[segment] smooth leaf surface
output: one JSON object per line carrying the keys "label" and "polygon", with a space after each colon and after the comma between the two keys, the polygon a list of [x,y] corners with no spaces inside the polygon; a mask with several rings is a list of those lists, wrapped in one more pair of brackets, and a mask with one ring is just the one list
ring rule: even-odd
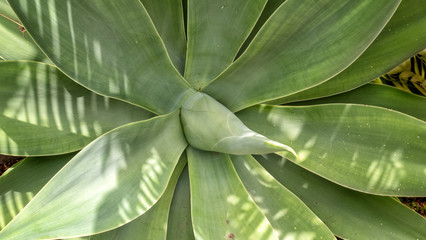
{"label": "smooth leaf surface", "polygon": [[262,239],[278,239],[274,234],[271,225],[252,200],[242,184],[232,165],[231,160],[228,155],[218,153],[201,151],[193,148],[187,148],[191,193],[191,207],[193,228],[196,239],[228,239],[226,240],[239,239],[255,240]]}
{"label": "smooth leaf surface", "polygon": [[23,34],[22,30],[19,27],[19,22],[20,23],[18,18],[10,7],[6,0],[0,0],[0,57],[4,60],[23,60],[48,61],[44,55],[36,45],[31,38],[28,33]]}
{"label": "smooth leaf surface", "polygon": [[396,12],[380,34],[371,45],[352,65],[330,80],[310,89],[287,97],[270,102],[271,103],[284,103],[318,98],[340,93],[350,90],[365,84],[384,74],[415,54],[426,48],[426,31],[424,31],[426,24],[426,16],[424,13],[426,10],[426,0],[403,0]]}
{"label": "smooth leaf surface", "polygon": [[426,234],[426,220],[421,216],[390,197],[376,196],[362,193],[345,188],[332,183],[316,175],[309,172],[287,160],[273,154],[262,156],[256,156],[257,159],[267,170],[277,180],[299,197],[311,210],[315,212],[335,234],[345,239],[375,239],[379,240],[400,239],[422,239]]}
{"label": "smooth leaf surface", "polygon": [[327,104],[321,105],[301,107],[293,106],[278,106],[260,105],[243,111],[237,115],[248,127],[270,138],[275,139],[292,147],[300,157],[296,161],[291,154],[287,156],[297,164],[319,175],[345,186],[362,191],[381,195],[402,196],[426,196],[426,164],[424,160],[426,132],[426,123],[420,120],[398,112],[377,107],[351,104]]}
{"label": "smooth leaf surface", "polygon": [[249,193],[251,197],[259,207],[271,224],[278,239],[284,240],[289,239],[335,239],[334,236],[321,220],[299,199],[270,175],[251,155],[244,156],[231,156],[232,162],[236,170],[246,189]]}
{"label": "smooth leaf surface", "polygon": [[277,10],[265,24],[242,56],[235,61],[232,65],[202,91],[210,95],[234,112],[258,103],[286,96],[314,86],[329,79],[340,72],[352,63],[371,43],[378,35],[394,12],[400,1],[396,0],[362,1],[345,0],[341,1],[325,0],[312,0],[306,1],[288,0],[277,9]]}
{"label": "smooth leaf surface", "polygon": [[0,153],[12,155],[47,155],[67,153],[79,150],[100,135],[116,127],[132,122],[151,118],[153,114],[136,106],[120,101],[101,96],[87,90],[67,77],[54,67],[42,63],[19,61],[5,61],[0,63]]}
{"label": "smooth leaf surface", "polygon": [[169,214],[169,218],[167,230],[167,240],[183,239],[186,240],[193,240],[195,239],[193,230],[192,226],[191,213],[191,207],[190,186],[188,169],[189,168],[185,167],[182,172],[177,183],[174,193],[173,198],[171,205]]}
{"label": "smooth leaf surface", "polygon": [[0,177],[0,230],[4,228],[8,222],[14,218],[52,177],[76,154],[68,154],[59,156],[47,157],[27,158],[23,160],[15,167],[10,171]]}
{"label": "smooth leaf surface", "polygon": [[201,150],[219,152],[239,155],[244,154],[257,154],[270,153],[280,151],[288,151],[296,155],[293,150],[289,147],[280,143],[267,138],[247,128],[234,114],[221,104],[209,96],[205,94],[197,92],[186,99],[181,109],[181,119],[186,138],[188,142],[191,146]]}
{"label": "smooth leaf surface", "polygon": [[16,15],[12,9],[9,5],[7,1],[8,0],[0,0],[0,9],[1,13],[7,16],[8,17],[12,17],[12,19],[17,20],[18,20],[18,19]]}
{"label": "smooth leaf surface", "polygon": [[348,92],[328,97],[307,101],[297,102],[290,104],[296,106],[311,105],[333,103],[352,103],[369,105],[382,107],[395,110],[412,116],[422,120],[426,122],[426,98],[421,96],[412,94],[387,85],[371,84],[366,85]]}
{"label": "smooth leaf surface", "polygon": [[186,45],[186,38],[184,24],[183,8],[181,0],[164,0],[160,1],[156,0],[140,0],[146,9],[166,47],[169,55],[173,63],[178,70],[183,75],[185,65]]}
{"label": "smooth leaf surface", "polygon": [[192,85],[195,89],[200,89],[222,72],[227,67],[231,64],[244,41],[247,37],[254,26],[262,11],[267,1],[265,0],[255,0],[251,1],[241,0],[235,0],[229,1],[225,0],[213,1],[208,1],[188,0],[188,27],[187,25],[188,42],[187,59],[185,73],[185,77]]}
{"label": "smooth leaf surface", "polygon": [[168,224],[167,225],[169,212],[174,190],[180,174],[186,163],[186,157],[184,153],[179,161],[179,162],[174,171],[166,189],[161,197],[155,205],[142,215],[130,222],[116,229],[103,233],[95,235],[90,237],[90,240],[119,240],[132,239],[155,240],[166,239]]}
{"label": "smooth leaf surface", "polygon": [[40,47],[58,68],[69,76],[83,85],[96,92],[107,96],[121,99],[143,107],[155,113],[164,114],[172,111],[178,107],[182,98],[189,90],[189,86],[174,67],[168,55],[165,47],[153,24],[141,2],[133,0],[113,1],[89,1],[37,0],[33,1],[19,0],[10,0],[9,2],[26,28]]}
{"label": "smooth leaf surface", "polygon": [[167,115],[140,122],[129,124],[114,130],[96,139],[73,158],[0,233],[0,239],[38,239],[65,238],[90,235],[110,230],[129,222],[144,213],[156,203],[165,190],[181,154],[187,145],[181,129],[178,111]]}
{"label": "smooth leaf surface", "polygon": [[286,0],[268,0],[261,14],[254,27],[245,41],[243,45],[242,45],[236,58],[238,58],[247,48],[253,39],[261,28],[269,18]]}

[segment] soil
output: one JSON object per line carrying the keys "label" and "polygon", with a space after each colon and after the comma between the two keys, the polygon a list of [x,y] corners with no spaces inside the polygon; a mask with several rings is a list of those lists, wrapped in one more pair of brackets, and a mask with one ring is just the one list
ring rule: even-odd
{"label": "soil", "polygon": [[399,198],[402,203],[414,210],[426,218],[426,197],[401,197]]}
{"label": "soil", "polygon": [[18,157],[10,156],[0,155],[0,176],[9,168],[16,163],[20,161],[24,157]]}

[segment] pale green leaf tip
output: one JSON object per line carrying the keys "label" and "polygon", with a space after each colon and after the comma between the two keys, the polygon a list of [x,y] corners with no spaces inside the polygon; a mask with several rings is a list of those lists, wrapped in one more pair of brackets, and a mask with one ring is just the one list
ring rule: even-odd
{"label": "pale green leaf tip", "polygon": [[287,145],[282,144],[278,142],[271,140],[267,140],[266,143],[268,145],[275,148],[280,151],[285,151],[290,153],[294,155],[297,159],[298,160],[299,158],[297,154],[294,150],[294,149]]}

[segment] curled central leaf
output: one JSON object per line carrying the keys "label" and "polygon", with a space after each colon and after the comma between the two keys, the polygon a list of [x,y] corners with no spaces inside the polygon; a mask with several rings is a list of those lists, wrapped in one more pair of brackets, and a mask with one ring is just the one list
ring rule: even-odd
{"label": "curled central leaf", "polygon": [[251,130],[229,110],[224,106],[211,97],[204,93],[196,92],[184,101],[181,111],[181,120],[186,138],[189,144],[194,147],[202,150],[226,153],[238,155],[251,154],[261,154],[282,151],[288,151],[296,155],[294,151],[290,147],[275,141],[269,139],[262,135]]}

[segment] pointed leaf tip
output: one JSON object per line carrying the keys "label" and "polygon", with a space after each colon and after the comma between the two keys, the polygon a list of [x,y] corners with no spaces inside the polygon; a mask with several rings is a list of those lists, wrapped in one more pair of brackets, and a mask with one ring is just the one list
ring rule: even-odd
{"label": "pointed leaf tip", "polygon": [[203,150],[220,152],[238,155],[253,154],[262,154],[283,151],[287,151],[297,156],[294,150],[290,147],[281,143],[271,140],[262,135],[251,130],[246,126],[229,110],[224,106],[209,96],[203,93],[197,92],[186,99],[182,107],[181,114],[181,120],[187,140],[193,147]]}

